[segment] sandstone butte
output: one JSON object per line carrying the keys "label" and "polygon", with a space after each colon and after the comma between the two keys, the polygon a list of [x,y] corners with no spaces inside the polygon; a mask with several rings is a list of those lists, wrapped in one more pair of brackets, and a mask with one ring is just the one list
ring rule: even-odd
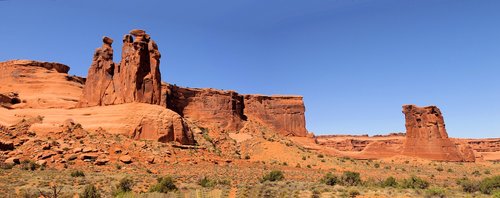
{"label": "sandstone butte", "polygon": [[472,149],[467,146],[456,146],[449,138],[445,126],[444,119],[440,110],[436,106],[418,107],[414,105],[403,105],[403,112],[405,116],[406,124],[406,138],[404,144],[403,154],[406,155],[413,156],[442,161],[474,161],[475,159]]}
{"label": "sandstone butte", "polygon": [[[336,135],[315,137],[306,130],[304,102],[302,96],[272,96],[240,94],[234,91],[219,90],[210,88],[186,88],[162,82],[160,70],[160,53],[157,45],[144,30],[133,30],[123,37],[121,60],[118,64],[113,62],[113,39],[104,36],[102,46],[96,49],[86,78],[68,75],[69,67],[59,63],[40,62],[27,60],[15,60],[0,63],[0,110],[0,129],[6,129],[19,123],[26,119],[39,117],[44,118],[29,125],[28,131],[34,131],[38,134],[44,134],[67,131],[67,122],[80,124],[86,131],[101,133],[122,134],[136,140],[154,140],[162,142],[172,142],[185,145],[196,145],[198,140],[194,135],[208,131],[209,135],[232,134],[234,138],[240,133],[238,141],[266,133],[289,137],[306,148],[329,154],[364,159],[376,159],[402,155],[442,161],[472,161],[476,159],[499,160],[496,154],[500,149],[500,139],[457,139],[449,138],[445,128],[443,116],[437,107],[417,107],[413,105],[406,105],[402,108],[406,118],[406,133],[396,133],[386,136],[348,136]],[[224,144],[224,136],[219,143]]]}

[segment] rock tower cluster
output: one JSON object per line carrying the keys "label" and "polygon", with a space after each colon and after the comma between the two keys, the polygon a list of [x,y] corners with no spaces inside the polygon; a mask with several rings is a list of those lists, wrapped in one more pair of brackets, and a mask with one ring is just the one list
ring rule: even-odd
{"label": "rock tower cluster", "polygon": [[161,55],[156,44],[144,30],[133,30],[123,38],[122,56],[120,63],[117,64],[113,62],[113,49],[112,47],[113,39],[106,37],[103,38],[103,45],[95,51],[92,63],[88,73],[87,80],[78,107],[85,107],[107,105],[120,104],[134,102],[139,102],[153,104],[160,104],[161,100],[161,76],[159,68]]}

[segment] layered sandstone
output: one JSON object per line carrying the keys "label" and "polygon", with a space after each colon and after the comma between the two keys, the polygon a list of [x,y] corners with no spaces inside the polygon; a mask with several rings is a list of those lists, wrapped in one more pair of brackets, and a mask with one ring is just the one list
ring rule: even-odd
{"label": "layered sandstone", "polygon": [[69,67],[63,64],[58,63],[44,62],[28,60],[12,60],[0,63],[0,94],[1,106],[12,108],[70,108],[76,105],[81,94],[84,79],[77,77],[68,75]]}
{"label": "layered sandstone", "polygon": [[466,147],[462,148],[458,148],[448,137],[446,130],[444,120],[441,111],[436,106],[418,107],[414,105],[403,105],[403,112],[405,116],[406,124],[406,137],[404,145],[403,154],[410,156],[420,157],[428,159],[444,161],[475,161],[473,154],[471,157],[472,150]]}
{"label": "layered sandstone", "polygon": [[142,30],[133,30],[123,38],[122,56],[120,63],[116,65],[113,61],[112,39],[104,36],[102,46],[95,51],[92,63],[88,73],[87,81],[83,90],[78,107],[83,107],[107,105],[120,104],[133,102],[137,102],[153,104],[160,104],[161,100],[161,76],[159,68],[161,54],[160,56],[157,44]]}
{"label": "layered sandstone", "polygon": [[269,127],[283,135],[290,136],[296,136],[305,137],[307,134],[305,123],[305,108],[302,97],[298,96],[274,96],[252,95],[244,95],[244,115],[250,120],[258,121],[264,125]]}
{"label": "layered sandstone", "polygon": [[233,91],[226,91],[213,89],[191,88],[185,88],[172,85],[166,85],[165,88],[166,95],[165,99],[166,107],[178,113],[184,117],[197,122],[202,126],[207,127],[217,127],[222,130],[231,131],[236,131],[242,128],[244,122],[249,121],[257,122],[282,135],[289,136],[299,136],[304,137],[308,134],[305,125],[305,109],[302,97],[298,96],[274,96],[252,95],[241,95]]}
{"label": "layered sandstone", "polygon": [[247,119],[243,114],[243,97],[234,91],[227,91],[212,89],[188,88],[179,87],[174,85],[167,85],[166,99],[166,107],[178,113],[184,117],[197,122],[202,126],[210,128],[217,127],[223,130],[232,131],[238,131],[242,126],[242,122]]}

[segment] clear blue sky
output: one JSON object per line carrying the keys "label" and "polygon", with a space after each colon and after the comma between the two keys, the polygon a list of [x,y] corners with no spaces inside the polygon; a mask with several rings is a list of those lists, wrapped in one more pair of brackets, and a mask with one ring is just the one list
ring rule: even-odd
{"label": "clear blue sky", "polygon": [[101,45],[101,37],[105,35],[115,38],[115,61],[119,61],[122,35],[135,28],[145,29],[158,44],[162,55],[161,71],[163,80],[187,87],[209,87],[236,90],[242,93],[280,94],[304,95],[306,107],[307,128],[317,134],[382,134],[395,131],[404,131],[404,117],[401,111],[402,104],[437,105],[444,114],[449,135],[455,137],[500,137],[500,0],[325,0],[305,1],[283,0],[255,1],[244,0],[210,1],[173,1],[35,0],[0,0],[0,61],[11,59],[29,59],[60,62],[71,66],[71,74],[86,76],[95,49]]}

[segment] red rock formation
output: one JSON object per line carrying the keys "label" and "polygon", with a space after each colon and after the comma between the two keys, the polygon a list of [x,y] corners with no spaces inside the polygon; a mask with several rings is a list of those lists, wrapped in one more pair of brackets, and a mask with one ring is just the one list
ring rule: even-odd
{"label": "red rock formation", "polygon": [[469,153],[466,148],[460,149],[449,139],[446,131],[443,117],[440,110],[436,106],[418,107],[414,105],[403,105],[403,113],[405,114],[406,124],[406,139],[404,144],[403,153],[405,155],[420,157],[433,160],[448,161],[474,161],[475,159]]}
{"label": "red rock formation", "polygon": [[12,61],[0,62],[0,92],[4,96],[0,96],[0,105],[9,108],[71,108],[75,106],[81,94],[81,90],[84,80],[78,77],[68,75],[67,72],[71,69],[67,66],[59,63],[42,62],[30,60],[10,60]]}
{"label": "red rock formation", "polygon": [[142,30],[132,30],[129,35],[125,35],[123,40],[122,55],[121,63],[117,64],[113,63],[113,50],[111,46],[113,40],[107,37],[103,37],[103,44],[101,48],[96,49],[91,67],[90,67],[87,80],[78,107],[84,107],[105,105],[120,104],[134,102],[139,102],[153,104],[160,104],[161,100],[161,77],[159,69],[159,60],[161,56],[158,50],[156,43]]}
{"label": "red rock formation", "polygon": [[274,96],[252,95],[244,95],[244,107],[245,105],[244,113],[248,120],[258,121],[264,125],[270,127],[283,135],[297,136],[304,137],[307,135],[307,131],[305,127],[305,107],[301,96]]}
{"label": "red rock formation", "polygon": [[223,130],[235,131],[241,129],[245,120],[258,122],[283,135],[299,136],[304,137],[308,134],[305,125],[305,108],[301,97],[297,96],[273,96],[251,95],[241,95],[233,91],[225,91],[213,89],[185,88],[172,85],[165,85],[166,98],[162,99],[168,108],[193,121],[197,121],[202,127],[217,127]]}
{"label": "red rock formation", "polygon": [[226,91],[211,89],[188,88],[184,88],[173,85],[167,85],[166,99],[166,107],[178,113],[182,116],[196,122],[201,126],[209,128],[218,127],[223,130],[234,131],[238,130],[242,127],[242,123],[245,118],[243,114],[243,97],[234,91]]}

